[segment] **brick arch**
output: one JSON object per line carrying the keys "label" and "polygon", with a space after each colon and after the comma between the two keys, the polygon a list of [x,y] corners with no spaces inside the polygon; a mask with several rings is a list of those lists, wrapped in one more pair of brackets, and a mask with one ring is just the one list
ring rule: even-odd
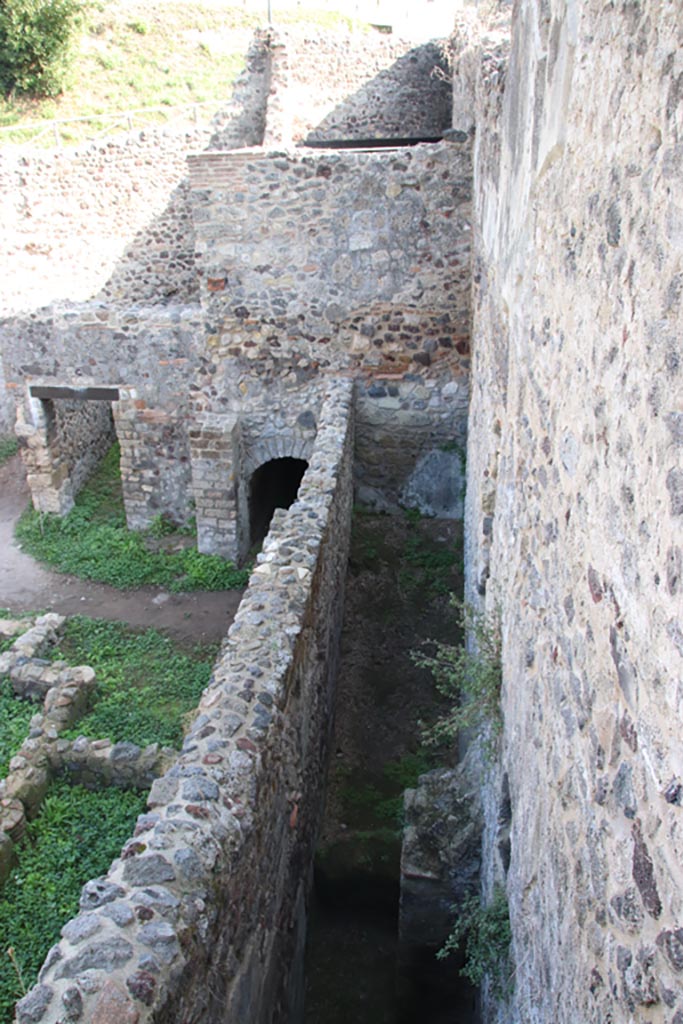
{"label": "brick arch", "polygon": [[270,437],[261,439],[247,449],[244,455],[243,466],[244,477],[248,480],[258,468],[271,460],[288,457],[305,460],[309,463],[314,447],[315,437],[305,437],[297,432],[290,431]]}

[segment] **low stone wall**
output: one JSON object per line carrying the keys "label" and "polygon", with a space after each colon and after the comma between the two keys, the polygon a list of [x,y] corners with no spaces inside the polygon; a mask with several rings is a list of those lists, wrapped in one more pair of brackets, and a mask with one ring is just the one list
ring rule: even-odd
{"label": "low stone wall", "polygon": [[465,486],[465,461],[469,382],[463,365],[463,374],[445,382],[417,374],[377,376],[358,381],[356,389],[356,446],[354,470],[358,501],[375,507],[395,511],[398,505],[419,509],[423,514],[449,518],[462,518]]}
{"label": "low stone wall", "polygon": [[287,512],[278,511],[178,762],[151,787],[149,813],[139,818],[136,833],[106,876],[84,886],[80,916],[64,928],[62,941],[50,952],[38,985],[17,1005],[18,1024],[63,1021],[71,1011],[72,1019],[171,1022],[198,1018],[205,1022],[235,1020],[286,1021],[302,998],[298,975],[305,934],[307,889],[317,828],[332,703],[351,515],[352,407],[350,382],[332,382],[320,415],[315,447],[296,502]]}
{"label": "low stone wall", "polygon": [[57,642],[65,619],[51,612],[34,620],[0,620],[0,636],[18,636],[8,651],[0,655],[0,677],[7,676],[18,699],[42,702],[43,710],[32,717],[28,735],[10,762],[8,775],[0,781],[0,885],[7,876],[14,862],[14,844],[23,834],[26,819],[37,815],[54,775],[67,774],[73,782],[94,787],[112,785],[128,788],[148,789],[177,756],[175,751],[155,743],[143,748],[128,742],[112,743],[109,739],[93,740],[81,737],[74,741],[61,739],[60,734],[77,723],[86,710],[95,682],[95,672],[88,666],[71,667],[65,661],[47,661],[39,656]]}

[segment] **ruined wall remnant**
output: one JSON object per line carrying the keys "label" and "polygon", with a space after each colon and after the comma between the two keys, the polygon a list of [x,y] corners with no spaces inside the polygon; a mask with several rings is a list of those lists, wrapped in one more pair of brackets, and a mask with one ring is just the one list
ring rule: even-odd
{"label": "ruined wall remnant", "polygon": [[352,396],[349,381],[330,382],[321,411],[315,447],[295,505],[276,517],[177,763],[151,787],[149,813],[139,818],[136,833],[106,876],[84,886],[81,913],[52,952],[38,984],[17,1006],[18,1024],[63,1021],[68,1007],[81,1005],[83,1020],[102,1020],[114,1005],[122,1021],[287,1021],[301,998],[297,980],[305,932],[308,877],[317,827],[334,684],[352,501]]}
{"label": "ruined wall remnant", "polygon": [[[507,879],[516,961],[515,993],[509,1006],[487,1020],[557,1022],[678,1022],[683,1016],[680,931],[683,915],[681,704],[681,385],[683,130],[683,14],[678,3],[614,4],[526,0],[516,7],[509,71],[485,62],[477,100],[474,366],[469,438],[467,519],[469,596],[502,607],[504,663],[502,768],[508,772],[512,819]],[[495,838],[499,795],[488,792],[487,886],[506,872]]]}
{"label": "ruined wall remnant", "polygon": [[444,53],[438,43],[415,44],[373,31],[329,34],[325,36],[299,30],[276,33],[272,45],[272,95],[269,104],[265,146],[273,148],[293,143],[340,139],[351,140],[440,137],[450,123],[450,90]]}
{"label": "ruined wall remnant", "polygon": [[21,442],[28,482],[32,492],[35,509],[64,516],[72,509],[76,495],[113,443],[115,435],[111,404],[106,402],[87,402],[64,399],[48,400],[33,398],[29,400],[31,422],[24,420],[22,407],[15,430]]}
{"label": "ruined wall remnant", "polygon": [[469,144],[443,144],[390,151],[270,154],[263,151],[209,152],[190,157],[199,271],[207,326],[207,361],[200,366],[195,401],[208,412],[235,412],[256,400],[256,391],[301,388],[325,373],[342,370],[358,376],[357,398],[358,420],[356,472],[364,500],[395,502],[421,457],[445,445],[464,444],[469,369],[471,164]]}
{"label": "ruined wall remnant", "polygon": [[7,147],[0,157],[0,207],[4,242],[0,262],[3,280],[2,313],[39,309],[50,301],[69,299],[83,302],[100,292],[109,304],[138,302],[191,301],[196,284],[191,261],[193,246],[190,217],[182,182],[186,174],[185,159],[187,151],[207,144],[211,133],[206,127],[193,132],[143,131],[70,150],[46,152]]}
{"label": "ruined wall remnant", "polygon": [[[45,510],[63,513],[113,437],[111,431],[92,430],[92,416],[111,416],[111,403],[80,402],[78,418],[62,422],[63,445],[44,415],[48,406],[28,397],[29,386],[69,385],[116,388],[120,398],[113,403],[115,435],[120,442],[123,491],[128,521],[132,528],[145,527],[162,511],[181,523],[190,515],[190,470],[187,420],[190,397],[188,383],[198,364],[201,345],[201,315],[197,306],[115,309],[98,302],[78,305],[65,304],[0,321],[0,338],[8,384],[20,398],[20,435],[30,474],[40,478],[31,481],[34,502]],[[84,471],[74,477],[69,471],[74,459],[65,458],[65,449],[79,453]],[[61,492],[68,499],[61,503]]]}

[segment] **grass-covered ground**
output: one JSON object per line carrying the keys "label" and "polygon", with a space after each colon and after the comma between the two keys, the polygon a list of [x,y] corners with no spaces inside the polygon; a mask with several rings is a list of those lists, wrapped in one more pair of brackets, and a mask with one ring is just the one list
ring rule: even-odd
{"label": "grass-covered ground", "polygon": [[38,706],[27,701],[19,700],[14,694],[7,677],[0,679],[0,779],[7,775],[10,759],[18,750],[28,734],[30,719],[38,711]]}
{"label": "grass-covered ground", "polygon": [[71,739],[84,734],[92,739],[109,738],[112,742],[129,741],[142,746],[154,742],[178,748],[181,744],[185,717],[194,710],[209,679],[217,648],[212,644],[188,651],[179,647],[169,638],[154,630],[137,632],[122,624],[77,616],[68,619],[62,639],[50,654],[53,659],[63,659],[73,665],[88,664],[96,671],[96,688],[89,712],[63,737]]}
{"label": "grass-covered ground", "polygon": [[[58,571],[125,589],[155,584],[176,592],[198,590],[224,590],[245,587],[248,580],[248,570],[237,570],[233,564],[218,556],[199,554],[194,546],[172,553],[149,550],[143,534],[129,531],[126,526],[121,488],[118,445],[114,445],[97,470],[77,497],[74,509],[64,518],[27,509],[17,525],[16,536],[26,552]],[[158,536],[169,528],[160,520],[149,533]]]}
{"label": "grass-covered ground", "polygon": [[132,831],[135,820],[145,807],[146,795],[131,791],[112,789],[95,792],[57,781],[51,788],[38,817],[28,825],[26,837],[19,850],[19,861],[0,893],[0,1024],[10,1024],[14,1020],[13,1003],[36,982],[38,971],[49,949],[58,940],[62,926],[78,912],[78,900],[83,883],[104,873]]}
{"label": "grass-covered ground", "polygon": [[17,453],[18,447],[17,439],[10,435],[4,435],[0,435],[0,466],[6,462]]}
{"label": "grass-covered ground", "polygon": [[[73,61],[64,93],[55,99],[33,100],[22,98],[0,100],[0,125],[11,126],[47,119],[96,118],[86,123],[60,126],[61,142],[71,144],[111,131],[112,119],[100,115],[157,107],[162,111],[132,120],[137,126],[178,118],[177,107],[206,103],[205,120],[230,96],[234,80],[242,69],[249,31],[267,22],[267,4],[252,4],[249,10],[216,0],[92,0],[86,4],[83,26],[75,42]],[[273,0],[273,11],[280,23],[307,22],[329,29],[350,24],[349,19],[336,14],[281,5]],[[27,143],[35,133],[2,131],[0,142]],[[42,140],[43,144],[55,145],[51,131]],[[118,129],[127,129],[126,121]]]}

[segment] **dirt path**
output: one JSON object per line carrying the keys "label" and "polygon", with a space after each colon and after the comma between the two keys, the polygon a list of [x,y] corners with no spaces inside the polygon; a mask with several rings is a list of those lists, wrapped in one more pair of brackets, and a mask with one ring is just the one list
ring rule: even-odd
{"label": "dirt path", "polygon": [[14,527],[30,498],[21,460],[16,456],[0,467],[0,607],[8,607],[17,612],[38,610],[53,611],[68,615],[80,614],[125,622],[137,627],[152,627],[168,631],[184,639],[200,642],[219,641],[225,635],[239,604],[241,590],[210,593],[171,594],[159,588],[147,587],[136,590],[121,591],[102,584],[92,583],[45,569],[20,550],[13,538]]}

